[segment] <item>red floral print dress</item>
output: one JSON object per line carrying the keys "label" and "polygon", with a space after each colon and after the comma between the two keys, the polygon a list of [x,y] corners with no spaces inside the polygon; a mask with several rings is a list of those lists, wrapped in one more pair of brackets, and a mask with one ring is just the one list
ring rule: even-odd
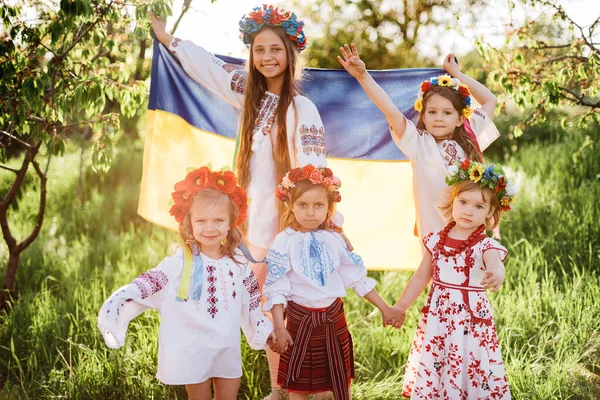
{"label": "red floral print dress", "polygon": [[[402,395],[414,399],[510,399],[511,397],[499,346],[491,305],[481,284],[485,270],[483,255],[486,250],[495,249],[501,253],[503,262],[508,251],[496,241],[484,235],[475,240],[474,244],[455,256],[446,257],[435,250],[439,239],[439,231],[434,231],[424,237],[423,241],[426,248],[432,255],[433,280],[427,301],[421,312],[421,316],[407,362]],[[459,247],[462,242],[448,237],[445,244],[446,251]]]}

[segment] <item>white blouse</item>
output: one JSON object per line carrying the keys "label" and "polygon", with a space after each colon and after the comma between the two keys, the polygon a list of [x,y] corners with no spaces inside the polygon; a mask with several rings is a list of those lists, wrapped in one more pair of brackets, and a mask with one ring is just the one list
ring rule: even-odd
{"label": "white blouse", "polygon": [[[390,128],[394,142],[410,160],[413,171],[413,192],[417,221],[417,231],[420,238],[422,238],[431,231],[443,229],[448,220],[443,214],[439,207],[449,194],[445,180],[451,166],[457,161],[463,161],[466,157],[465,152],[455,140],[445,140],[438,143],[433,136],[426,130],[417,129],[414,123],[407,119],[405,132],[401,138]],[[482,152],[492,143],[499,137],[499,133],[491,118],[481,108],[477,108],[473,112],[469,122]]]}
{"label": "white blouse", "polygon": [[349,251],[342,237],[337,232],[321,230],[303,233],[288,228],[278,234],[266,258],[266,262],[268,269],[263,295],[267,300],[264,308],[267,312],[276,304],[282,304],[286,306],[288,301],[292,301],[300,305],[310,308],[325,308],[332,304],[335,299],[346,296],[346,288],[353,288],[357,294],[362,297],[375,288],[376,281],[366,277],[367,271],[360,256]]}
{"label": "white blouse", "polygon": [[253,349],[260,350],[265,348],[267,338],[273,330],[271,322],[262,312],[258,282],[241,253],[238,258],[239,264],[226,257],[216,260],[202,254],[194,257],[194,265],[186,301],[177,298],[184,263],[183,252],[180,248],[174,255],[166,258],[155,268],[139,276],[131,283],[120,288],[106,300],[98,314],[98,326],[108,347],[117,348],[123,346],[129,322],[147,309],[156,309],[161,317],[159,332],[158,367],[157,377],[162,383],[174,385],[200,383],[212,377],[237,378],[242,375],[241,341],[240,326]]}
{"label": "white blouse", "polygon": [[[259,113],[256,119],[253,135],[252,154],[250,161],[250,180],[247,191],[250,202],[248,212],[248,242],[255,246],[265,248],[270,247],[278,231],[275,167],[274,157],[277,132],[275,114],[280,96],[266,91],[261,101]],[[240,70],[238,66],[226,63],[192,42],[174,38],[169,47],[170,51],[178,58],[187,74],[199,83],[212,91],[226,102],[239,109],[243,108],[246,79],[245,71]],[[294,97],[295,110],[293,104],[288,107],[286,122],[288,137],[288,147],[292,168],[309,164],[319,167],[326,166],[326,158],[324,127],[316,106],[306,97],[298,95]]]}

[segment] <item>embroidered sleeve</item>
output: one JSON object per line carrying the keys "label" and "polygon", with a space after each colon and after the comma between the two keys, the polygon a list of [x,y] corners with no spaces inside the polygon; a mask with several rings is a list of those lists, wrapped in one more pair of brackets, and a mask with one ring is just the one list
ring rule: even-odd
{"label": "embroidered sleeve", "polygon": [[175,55],[188,75],[197,82],[215,93],[226,102],[238,108],[242,109],[246,80],[245,72],[234,65],[226,63],[211,53],[196,45],[190,41],[174,38],[169,47],[169,51]]}
{"label": "embroidered sleeve", "polygon": [[[375,288],[377,282],[372,279],[367,277],[367,270],[361,257],[357,254],[348,250],[344,243],[340,248],[339,254],[340,256],[340,264],[339,273],[343,281],[346,288],[353,288],[353,289],[359,297],[362,297]],[[343,243],[343,239],[335,232],[335,237]]]}
{"label": "embroidered sleeve", "polygon": [[427,234],[427,235],[423,237],[423,244],[424,246],[430,254],[433,254],[434,247],[436,246],[438,240],[439,234],[438,236],[438,231],[434,231]]}
{"label": "embroidered sleeve", "polygon": [[468,121],[476,137],[481,150],[483,151],[501,135],[490,117],[486,113],[483,109],[479,108],[474,109],[472,114]]}
{"label": "embroidered sleeve", "polygon": [[242,311],[241,327],[251,348],[258,350],[264,349],[269,335],[273,330],[272,323],[263,313],[260,306],[261,300],[260,291],[257,279],[251,269],[246,265],[244,265],[243,284],[245,288]]}
{"label": "embroidered sleeve", "polygon": [[395,143],[400,149],[409,159],[414,160],[418,158],[419,148],[425,145],[425,141],[429,135],[427,131],[418,129],[410,119],[405,118],[406,120],[406,124],[405,131],[401,138],[397,134],[390,126],[390,132]]}
{"label": "embroidered sleeve", "polygon": [[170,256],[155,268],[140,275],[129,284],[120,288],[107,299],[99,311],[98,320],[98,326],[104,338],[106,345],[111,348],[120,348],[124,343],[129,322],[147,309],[159,309],[164,297],[165,289],[170,282],[167,274],[168,266],[172,269],[179,259]]}
{"label": "embroidered sleeve", "polygon": [[287,300],[291,294],[291,286],[288,274],[291,269],[290,259],[286,248],[288,239],[288,234],[284,231],[277,235],[273,244],[267,255],[265,262],[268,269],[263,292],[266,302],[263,310],[268,311],[272,308],[274,304],[280,304],[287,305]]}
{"label": "embroidered sleeve", "polygon": [[503,263],[507,257],[508,253],[507,249],[495,240],[491,238],[487,238],[482,241],[482,251],[481,249],[482,254],[489,250],[493,249],[499,251],[501,259]]}
{"label": "embroidered sleeve", "polygon": [[[298,114],[298,118],[294,138],[294,143],[296,166],[303,166],[309,164],[319,167],[325,167],[326,163],[325,130],[319,113],[316,107],[311,101],[304,97],[297,97],[296,105]],[[288,126],[288,132],[292,131]]]}

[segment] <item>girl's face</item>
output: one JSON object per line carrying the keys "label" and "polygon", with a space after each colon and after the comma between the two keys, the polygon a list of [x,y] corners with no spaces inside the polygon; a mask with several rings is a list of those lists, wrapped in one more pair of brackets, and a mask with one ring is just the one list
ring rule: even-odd
{"label": "girl's face", "polygon": [[226,238],[230,228],[230,211],[228,201],[217,201],[205,199],[198,199],[193,202],[190,208],[190,214],[193,237],[200,245],[200,249],[204,254],[209,253],[218,254],[220,250],[222,241]]}
{"label": "girl's face", "polygon": [[477,229],[481,224],[485,224],[487,219],[488,219],[492,216],[493,210],[490,203],[490,199],[484,199],[484,193],[480,190],[473,190],[471,191],[464,191],[458,194],[453,201],[452,210],[452,217],[455,222],[456,220],[456,226],[459,230],[471,232]]}
{"label": "girl's face", "polygon": [[302,232],[306,232],[318,229],[327,217],[329,205],[328,200],[327,189],[321,186],[315,186],[314,188],[305,192],[295,200],[292,206],[292,211],[297,222],[300,226]]}
{"label": "girl's face", "polygon": [[283,83],[284,75],[288,67],[288,61],[285,46],[281,38],[274,32],[270,29],[263,29],[254,39],[252,47],[253,59],[254,66],[266,79],[269,86]]}
{"label": "girl's face", "polygon": [[433,135],[436,141],[451,139],[456,127],[462,126],[464,119],[454,107],[451,101],[444,97],[437,94],[433,94],[427,100],[422,119],[428,132]]}

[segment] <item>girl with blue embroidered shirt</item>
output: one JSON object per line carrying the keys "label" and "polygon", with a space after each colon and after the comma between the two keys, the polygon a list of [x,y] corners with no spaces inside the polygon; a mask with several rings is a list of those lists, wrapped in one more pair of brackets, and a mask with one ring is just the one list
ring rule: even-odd
{"label": "girl with blue embroidered shirt", "polygon": [[183,249],[166,258],[155,268],[139,276],[131,283],[118,289],[103,305],[98,315],[98,326],[108,347],[117,348],[123,346],[129,322],[147,309],[157,309],[161,317],[159,333],[158,367],[157,378],[163,383],[173,385],[185,385],[190,399],[211,399],[211,380],[214,386],[215,399],[236,400],[241,376],[240,326],[252,348],[258,350],[262,349],[275,338],[271,321],[261,312],[261,299],[258,283],[244,256],[238,248],[242,237],[237,228],[245,219],[247,208],[247,197],[231,171],[212,172],[205,166],[187,174],[184,180],[178,182],[172,195],[174,203],[170,211],[180,225],[180,235],[184,242]]}
{"label": "girl with blue embroidered shirt", "polygon": [[[421,309],[421,315],[407,362],[402,395],[413,399],[434,398],[465,399],[507,399],[511,397],[500,350],[491,305],[485,293],[486,289],[496,292],[505,278],[504,262],[508,251],[495,240],[485,234],[486,226],[491,227],[499,222],[502,212],[510,210],[515,194],[501,171],[492,165],[486,166],[468,159],[451,167],[447,182],[451,187],[449,199],[441,208],[452,221],[441,230],[436,230],[426,235],[423,240],[426,250],[421,263],[394,307],[405,313],[431,280],[432,284],[425,306]],[[395,327],[400,327],[403,323],[394,323]]]}
{"label": "girl with blue embroidered shirt", "polygon": [[[374,289],[376,282],[366,277],[367,271],[360,257],[349,251],[341,235],[330,229],[329,220],[335,208],[335,203],[342,199],[339,193],[340,181],[329,168],[317,168],[311,165],[293,169],[283,177],[277,191],[277,198],[286,203],[280,226],[284,230],[278,234],[266,258],[268,271],[263,294],[267,300],[264,309],[272,312],[277,341],[272,347],[281,354],[277,383],[290,392],[290,400],[307,399],[309,393],[332,391],[336,400],[348,399],[351,380],[355,377],[352,342],[346,321],[341,298],[346,296],[346,288],[353,288],[358,295],[364,297],[381,311],[385,326],[390,321],[401,321],[404,314],[391,309]],[[286,310],[287,327],[284,323],[284,309]]]}
{"label": "girl with blue embroidered shirt", "polygon": [[[483,163],[482,152],[500,135],[492,120],[497,100],[495,96],[479,82],[461,72],[453,54],[446,55],[442,67],[452,76],[444,75],[422,82],[414,108],[421,115],[416,126],[396,107],[389,96],[373,79],[366,69],[354,44],[350,48],[347,44],[339,49],[343,57],[338,56],[338,60],[349,73],[354,76],[370,98],[386,116],[394,142],[410,160],[413,171],[413,191],[416,213],[416,235],[421,238],[432,230],[442,229],[447,221],[439,209],[439,204],[445,201],[444,190],[446,186],[444,179],[450,167],[456,162],[468,158]],[[482,106],[473,110],[472,97]]]}

